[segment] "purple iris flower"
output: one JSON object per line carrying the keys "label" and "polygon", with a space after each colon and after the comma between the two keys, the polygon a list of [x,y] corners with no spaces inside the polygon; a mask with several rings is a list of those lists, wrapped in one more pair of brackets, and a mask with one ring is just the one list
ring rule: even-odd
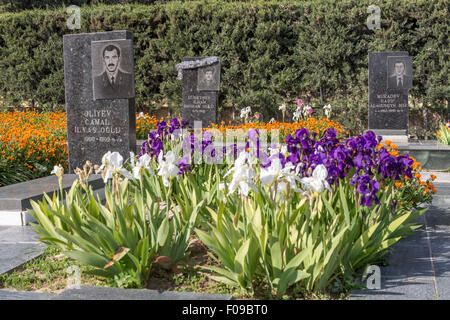
{"label": "purple iris flower", "polygon": [[187,120],[183,119],[182,118],[181,124],[181,128],[186,129],[189,124],[189,122]]}
{"label": "purple iris flower", "polygon": [[167,127],[167,123],[164,121],[160,121],[157,123],[157,127],[158,131],[162,131],[166,129]]}
{"label": "purple iris flower", "polygon": [[295,135],[295,137],[299,140],[306,139],[304,138],[309,138],[309,131],[307,129],[304,128],[296,130]]}
{"label": "purple iris flower", "polygon": [[178,119],[177,118],[173,118],[170,122],[169,133],[171,133],[171,134],[176,130],[180,128],[180,123]]}
{"label": "purple iris flower", "polygon": [[345,161],[348,157],[345,147],[341,145],[339,145],[333,150],[332,154],[332,158],[338,161]]}
{"label": "purple iris flower", "polygon": [[362,195],[361,200],[361,204],[370,207],[374,201],[377,205],[378,204],[380,203],[377,197],[377,194],[379,190],[379,184],[376,180],[372,180],[366,173],[365,175],[359,176],[358,179],[358,184],[357,189],[358,193]]}
{"label": "purple iris flower", "polygon": [[184,155],[177,163],[177,164],[180,170],[178,174],[180,175],[188,171],[191,172],[192,170],[189,164],[191,159],[189,155]]}
{"label": "purple iris flower", "polygon": [[162,152],[163,148],[163,144],[161,140],[161,139],[158,138],[154,140],[153,141],[151,144],[151,154],[154,156],[158,156],[161,150]]}

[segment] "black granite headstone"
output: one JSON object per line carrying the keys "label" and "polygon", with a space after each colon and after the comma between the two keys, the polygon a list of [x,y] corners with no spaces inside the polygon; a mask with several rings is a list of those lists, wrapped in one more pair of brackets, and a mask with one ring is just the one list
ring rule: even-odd
{"label": "black granite headstone", "polygon": [[[216,122],[217,104],[217,91],[219,90],[220,80],[220,62],[218,62],[209,66],[203,66],[198,68],[186,69],[182,70],[182,92],[183,106],[182,117],[189,122],[190,127],[194,127],[194,121],[202,121],[202,127],[206,127]],[[183,62],[188,61],[197,61],[203,59],[200,57],[183,58]]]}
{"label": "black granite headstone", "polygon": [[369,52],[369,129],[377,131],[380,134],[395,135],[406,135],[408,132],[408,90],[412,85],[412,57],[408,57],[408,52]]}
{"label": "black granite headstone", "polygon": [[[88,159],[94,164],[101,164],[102,156],[108,151],[117,151],[126,159],[131,151],[136,152],[136,124],[135,105],[134,96],[134,84],[128,82],[133,81],[133,65],[132,35],[131,31],[114,31],[110,32],[64,35],[63,39],[64,59],[65,91],[67,118],[69,165],[70,172],[74,171],[77,167],[81,168]],[[122,65],[118,64],[118,68],[122,69],[132,77],[120,75],[114,83],[124,80],[125,91],[124,95],[116,95],[108,99],[108,95],[100,95],[101,100],[94,100],[93,81],[93,71],[92,60],[92,46],[99,41],[110,41],[114,45],[131,41],[131,50],[122,50],[120,61],[129,61]],[[119,75],[119,71],[111,70],[113,74]],[[94,70],[98,70],[98,66],[95,66]],[[109,52],[116,53],[113,49]]]}

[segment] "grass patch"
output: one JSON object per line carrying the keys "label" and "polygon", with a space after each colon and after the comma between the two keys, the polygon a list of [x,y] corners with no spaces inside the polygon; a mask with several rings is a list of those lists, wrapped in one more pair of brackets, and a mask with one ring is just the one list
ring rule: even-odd
{"label": "grass patch", "polygon": [[66,269],[72,266],[79,266],[81,277],[81,285],[99,286],[103,286],[105,282],[103,279],[87,274],[87,272],[93,268],[73,260],[63,255],[60,250],[48,246],[42,255],[7,273],[0,275],[0,288],[5,289],[51,293],[59,293],[67,288],[67,282],[70,276]]}

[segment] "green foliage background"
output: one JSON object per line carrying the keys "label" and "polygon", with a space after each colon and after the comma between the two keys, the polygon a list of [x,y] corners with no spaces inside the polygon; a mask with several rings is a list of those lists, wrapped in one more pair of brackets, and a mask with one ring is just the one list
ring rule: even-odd
{"label": "green foliage background", "polygon": [[[408,51],[414,58],[414,86],[411,90],[411,126],[424,126],[431,129],[450,115],[448,110],[449,84],[449,6],[446,0],[363,1],[355,0],[333,1],[193,1],[181,2],[114,0],[92,1],[80,0],[82,21],[80,30],[69,30],[66,25],[68,15],[63,7],[53,8],[58,1],[24,1],[8,2],[0,0],[0,8],[14,11],[33,8],[33,4],[51,9],[0,13],[0,99],[7,105],[31,99],[38,104],[64,105],[64,83],[62,37],[66,34],[128,29],[134,32],[136,103],[138,110],[148,111],[166,105],[176,112],[181,108],[181,81],[177,80],[175,66],[186,56],[219,56],[222,61],[222,74],[219,106],[239,109],[249,105],[262,113],[265,120],[275,117],[281,119],[277,107],[282,103],[292,103],[300,97],[321,115],[323,105],[331,103],[333,107],[333,118],[341,122],[354,133],[367,129],[368,52],[385,51]],[[368,5],[378,5],[381,10],[381,30],[369,30],[366,24]],[[122,4],[132,2],[145,4]]]}

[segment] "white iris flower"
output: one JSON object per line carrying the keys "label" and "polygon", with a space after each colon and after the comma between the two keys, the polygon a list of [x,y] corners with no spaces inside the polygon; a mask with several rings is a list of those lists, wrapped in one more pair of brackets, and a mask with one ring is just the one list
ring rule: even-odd
{"label": "white iris flower", "polygon": [[317,165],[312,174],[312,177],[305,177],[301,179],[300,180],[300,181],[304,186],[306,190],[312,190],[312,191],[321,193],[322,192],[326,189],[330,191],[331,191],[331,188],[329,184],[326,180],[328,173],[326,167],[322,164],[318,165],[318,167]]}
{"label": "white iris flower", "polygon": [[131,159],[133,177],[137,179],[141,179],[142,172],[145,168],[146,169],[153,175],[154,175],[154,173],[149,166],[151,161],[151,157],[147,154],[142,155],[138,160],[138,161],[135,165],[134,157],[134,153],[133,155],[130,151],[130,155],[132,155],[130,159]]}
{"label": "white iris flower", "polygon": [[97,173],[105,169],[107,170],[104,176],[104,183],[106,183],[108,179],[112,178],[114,174],[120,173],[124,176],[129,179],[133,179],[129,172],[122,167],[123,162],[123,158],[119,152],[114,152],[108,151],[102,158],[102,164],[96,172]]}
{"label": "white iris flower", "polygon": [[253,182],[253,179],[256,175],[252,167],[252,160],[251,156],[247,152],[243,151],[236,160],[234,167],[227,172],[224,176],[225,177],[233,171],[232,181],[228,184],[229,194],[232,194],[237,188],[240,195],[248,196],[249,190],[250,188],[257,192],[257,189]]}
{"label": "white iris flower", "polygon": [[162,176],[164,186],[168,187],[169,185],[169,178],[172,178],[177,177],[179,170],[178,166],[176,164],[175,154],[171,151],[167,152],[166,156],[165,154],[165,159],[163,159],[164,156],[162,151],[158,154],[158,159],[159,165],[157,169],[158,170],[158,175]]}

